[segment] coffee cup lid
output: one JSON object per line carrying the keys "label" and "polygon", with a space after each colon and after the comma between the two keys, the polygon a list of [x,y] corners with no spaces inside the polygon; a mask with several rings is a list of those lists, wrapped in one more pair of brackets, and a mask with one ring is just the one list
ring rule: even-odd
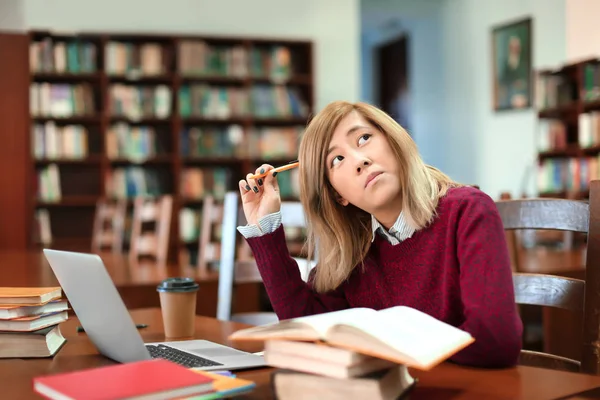
{"label": "coffee cup lid", "polygon": [[162,292],[189,292],[198,290],[199,286],[192,278],[183,278],[175,277],[173,278],[168,278],[162,281],[157,287],[157,291]]}

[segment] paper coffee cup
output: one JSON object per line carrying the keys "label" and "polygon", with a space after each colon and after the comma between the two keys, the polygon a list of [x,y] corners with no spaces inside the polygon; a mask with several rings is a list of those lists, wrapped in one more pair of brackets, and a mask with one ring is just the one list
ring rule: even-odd
{"label": "paper coffee cup", "polygon": [[162,281],[157,287],[159,294],[165,334],[166,338],[189,338],[193,337],[195,329],[196,298],[199,285],[192,278],[169,278]]}

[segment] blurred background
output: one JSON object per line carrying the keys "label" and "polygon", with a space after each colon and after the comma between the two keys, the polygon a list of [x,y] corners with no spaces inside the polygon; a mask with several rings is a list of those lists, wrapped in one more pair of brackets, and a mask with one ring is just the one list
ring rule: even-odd
{"label": "blurred background", "polygon": [[[598,177],[598,137],[600,31],[594,16],[600,13],[599,0],[251,0],[125,0],[1,0],[0,5],[0,187],[0,249],[34,255],[41,246],[140,255],[146,250],[163,263],[217,274],[223,228],[223,199],[228,191],[237,189],[237,181],[262,163],[284,164],[297,158],[297,145],[309,117],[333,100],[364,101],[381,107],[409,131],[425,160],[461,182],[475,185],[495,199],[543,196],[586,200],[589,181]],[[540,265],[562,264],[543,271],[584,276],[585,235],[517,232],[516,257],[532,271]],[[280,174],[283,199],[292,202],[298,199],[297,170]],[[288,237],[295,256],[303,256],[303,227],[289,227]],[[36,267],[21,274],[16,267],[5,274],[7,284],[29,281]],[[125,261],[114,261],[114,281],[132,279]],[[247,248],[240,242],[236,259],[252,260]],[[140,239],[149,221],[152,239]],[[577,349],[557,350],[558,354],[577,356]],[[213,314],[212,304],[200,311]]]}

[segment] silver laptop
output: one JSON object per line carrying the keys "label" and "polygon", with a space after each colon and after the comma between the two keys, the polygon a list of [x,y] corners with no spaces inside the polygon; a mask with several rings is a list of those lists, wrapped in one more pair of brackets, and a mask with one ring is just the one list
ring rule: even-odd
{"label": "silver laptop", "polygon": [[205,370],[231,370],[264,366],[265,362],[262,356],[241,351],[206,340],[193,340],[144,343],[99,255],[44,249],[44,253],[54,273],[87,335],[101,354],[118,362],[124,363],[155,358],[168,359],[189,368]]}

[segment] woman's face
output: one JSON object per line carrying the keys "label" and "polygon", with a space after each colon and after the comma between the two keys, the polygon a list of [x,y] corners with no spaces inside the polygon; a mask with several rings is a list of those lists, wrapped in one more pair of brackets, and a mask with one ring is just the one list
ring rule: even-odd
{"label": "woman's face", "polygon": [[327,176],[331,184],[340,197],[337,201],[343,205],[351,204],[371,214],[377,215],[401,207],[401,196],[399,163],[389,144],[385,135],[369,123],[357,112],[353,112],[341,120],[334,132],[328,148],[326,163]]}

